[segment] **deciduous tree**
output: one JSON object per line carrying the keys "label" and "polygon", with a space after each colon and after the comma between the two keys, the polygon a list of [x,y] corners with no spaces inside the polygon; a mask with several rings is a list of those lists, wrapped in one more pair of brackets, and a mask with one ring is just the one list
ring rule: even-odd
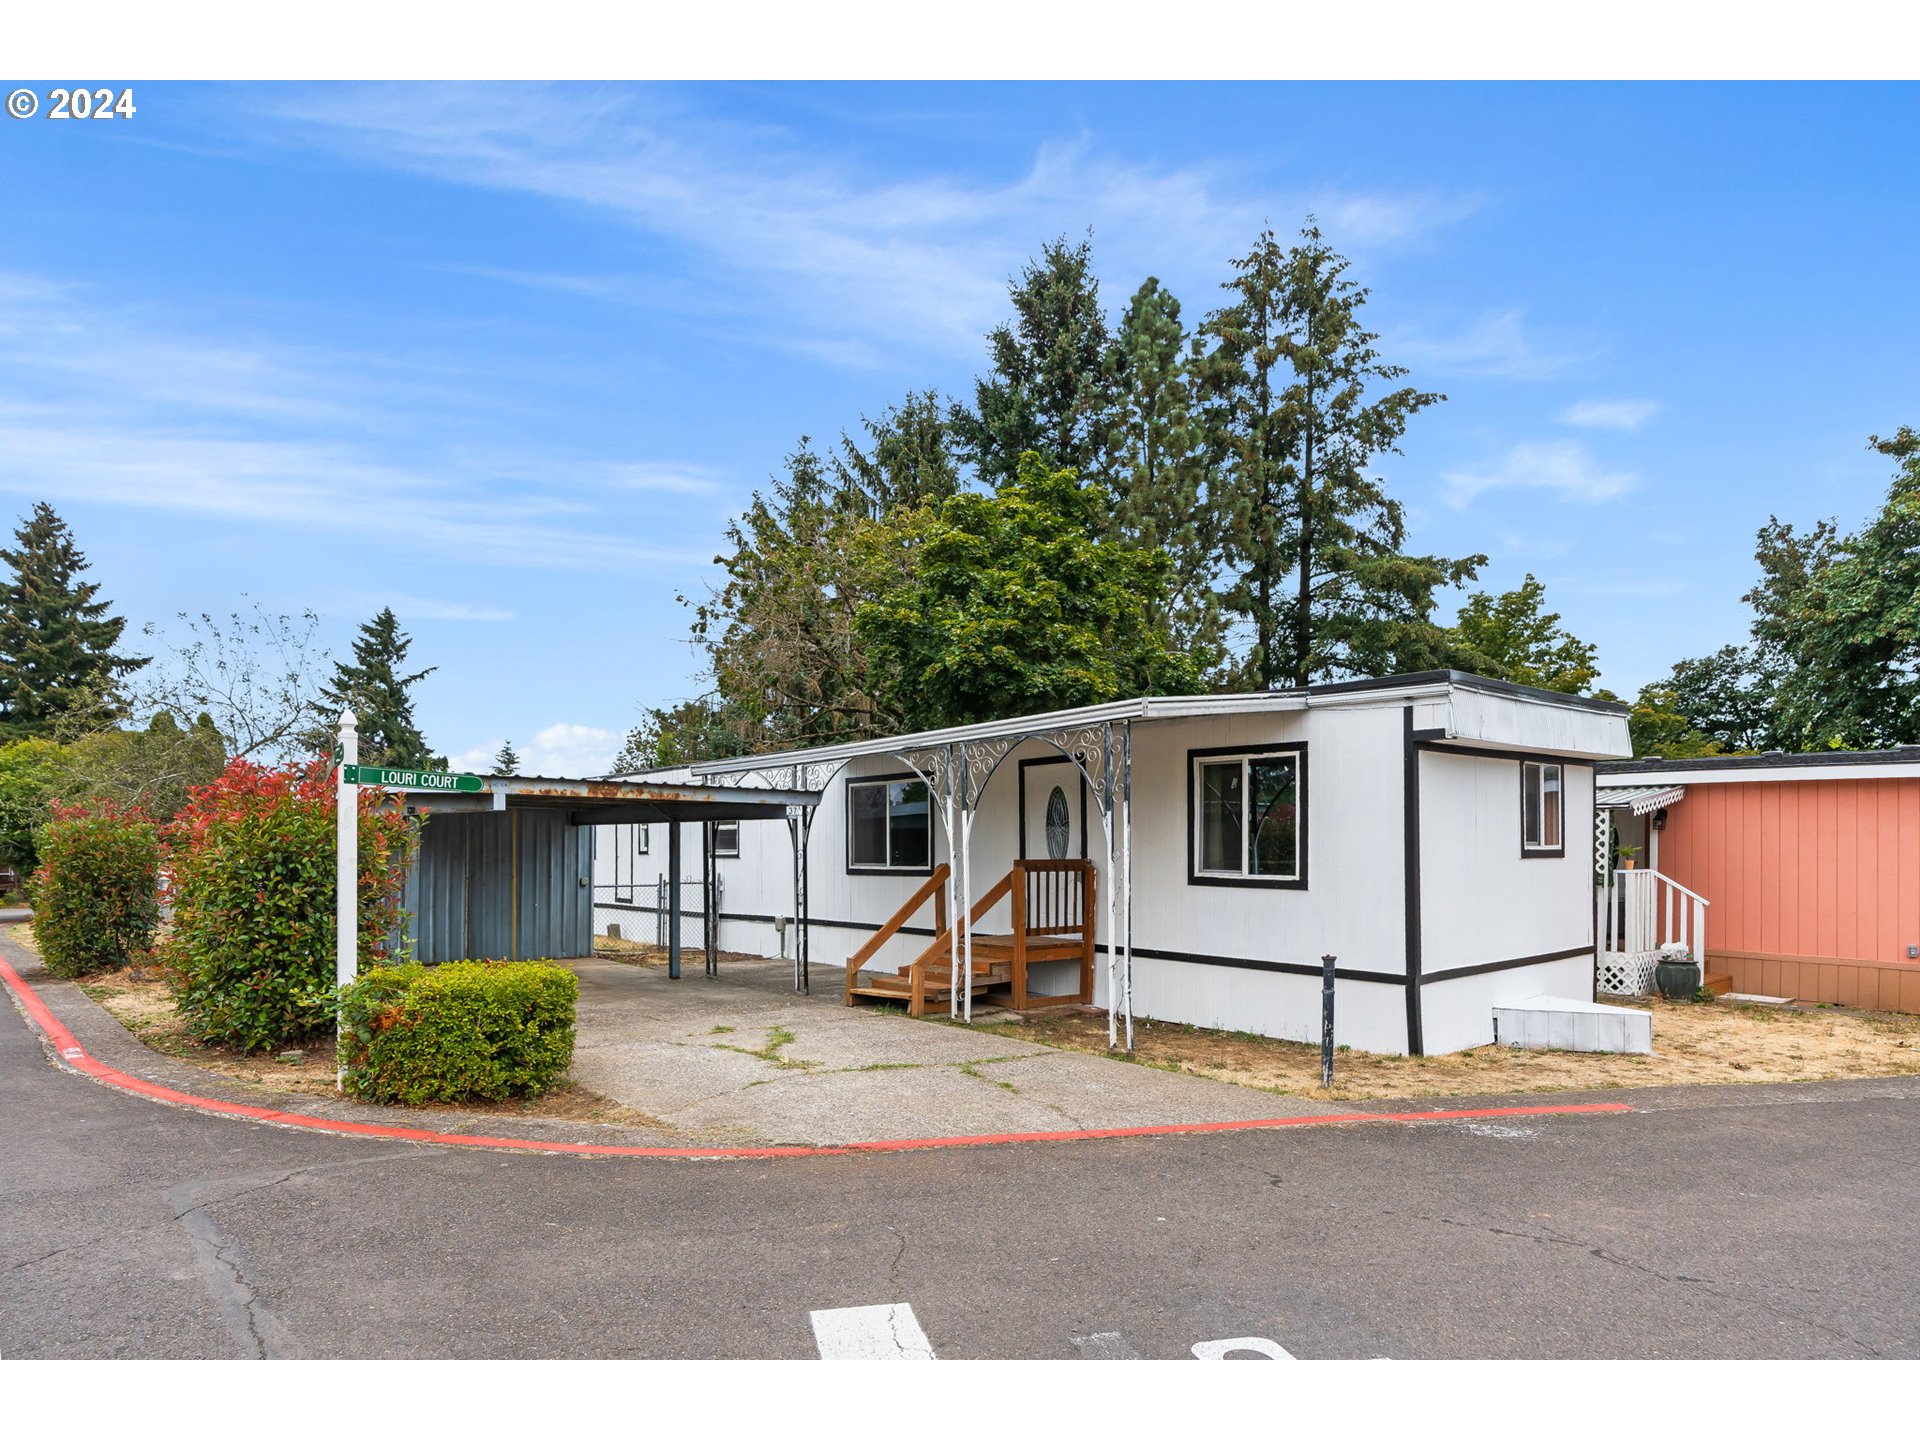
{"label": "deciduous tree", "polygon": [[1460,652],[1458,662],[1465,668],[1489,677],[1576,695],[1589,694],[1598,675],[1596,646],[1578,639],[1561,624],[1561,615],[1545,610],[1544,585],[1529,572],[1519,587],[1496,596],[1484,591],[1474,593],[1462,605],[1448,637]]}
{"label": "deciduous tree", "polygon": [[[909,731],[1084,705],[1131,695],[1192,692],[1201,686],[1193,658],[1170,648],[1151,611],[1165,601],[1171,570],[1164,552],[1119,545],[1103,535],[1102,497],[1095,486],[1029,452],[998,494],[961,493],[937,506],[901,513],[895,526],[873,528],[862,534],[863,561],[887,575],[857,612],[856,625],[881,680],[883,701]],[[909,573],[897,577],[891,556],[903,550],[915,557]]]}

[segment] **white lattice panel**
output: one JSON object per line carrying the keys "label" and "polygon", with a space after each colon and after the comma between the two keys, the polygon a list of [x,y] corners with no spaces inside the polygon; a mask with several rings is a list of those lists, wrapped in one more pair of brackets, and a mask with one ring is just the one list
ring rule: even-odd
{"label": "white lattice panel", "polygon": [[1658,952],[1625,953],[1609,952],[1602,957],[1598,970],[1598,990],[1609,994],[1635,996],[1651,993],[1654,988],[1655,969],[1658,962]]}

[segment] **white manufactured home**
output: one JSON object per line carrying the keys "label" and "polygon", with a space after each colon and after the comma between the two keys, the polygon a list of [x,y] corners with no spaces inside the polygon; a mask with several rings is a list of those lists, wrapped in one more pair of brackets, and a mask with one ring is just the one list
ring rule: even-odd
{"label": "white manufactured home", "polygon": [[828,965],[850,1004],[876,997],[967,1016],[975,1002],[1024,1009],[1078,1001],[1106,1009],[1123,1035],[1133,1016],[1302,1040],[1320,1038],[1323,956],[1336,957],[1336,1043],[1375,1052],[1443,1053],[1494,1041],[1494,1009],[1532,996],[1590,1000],[1595,966],[1594,765],[1630,754],[1625,707],[1444,671],[1254,694],[1146,698],[938,731],[706,763],[637,778],[818,793],[818,804],[773,824],[601,826],[595,853],[595,929],[649,938],[666,924],[673,852],[720,949],[794,957],[798,984]]}

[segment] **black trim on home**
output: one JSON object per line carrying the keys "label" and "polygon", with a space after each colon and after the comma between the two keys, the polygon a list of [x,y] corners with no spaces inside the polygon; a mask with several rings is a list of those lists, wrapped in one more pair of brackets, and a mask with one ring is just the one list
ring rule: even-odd
{"label": "black trim on home", "polygon": [[940,827],[933,812],[933,793],[928,788],[928,863],[922,867],[903,867],[887,865],[855,865],[852,856],[853,818],[851,814],[851,795],[853,786],[871,783],[910,781],[925,784],[925,778],[914,771],[893,773],[845,776],[843,780],[843,802],[845,873],[849,875],[884,876],[930,876],[937,865],[937,837]]}
{"label": "black trim on home", "polygon": [[[1519,781],[1519,822],[1520,842],[1519,853],[1521,859],[1564,858],[1567,827],[1566,801],[1567,793],[1565,765],[1558,760],[1543,759],[1522,759],[1517,766]],[[1530,764],[1540,767],[1543,772],[1541,810],[1544,831],[1545,809],[1544,769],[1550,765],[1560,769],[1560,839],[1557,847],[1529,846],[1526,833],[1527,769]]]}
{"label": "black trim on home", "polygon": [[[1131,953],[1138,958],[1215,967],[1253,970],[1320,978],[1323,972],[1319,965],[1177,951],[1135,946]],[[1504,960],[1421,975],[1421,986],[1592,954],[1591,943],[1561,951]],[[1390,972],[1337,968],[1335,978],[1354,982],[1403,986],[1408,977]],[[877,923],[809,917],[810,926],[876,933],[881,927]],[[722,912],[718,918],[724,922],[773,924],[778,916],[744,912]],[[658,906],[600,902],[595,907],[656,915]],[[897,933],[931,939],[936,933],[931,927],[903,925]],[[1108,954],[1107,945],[1096,945],[1096,953]]]}
{"label": "black trim on home", "polygon": [[1868,766],[1902,764],[1920,764],[1920,745],[1879,750],[1811,752],[1769,752],[1753,755],[1666,759],[1643,759],[1603,762],[1597,767],[1600,775],[1659,775],[1666,772],[1721,770],[1761,770],[1787,768]]}
{"label": "black trim on home", "polygon": [[1085,775],[1075,760],[1063,754],[1030,757],[1017,762],[1017,821],[1018,829],[1016,854],[1022,859],[1043,857],[1029,857],[1027,852],[1026,809],[1026,777],[1029,766],[1066,765],[1071,767],[1079,786],[1080,838],[1080,859],[1089,859],[1087,818],[1088,786]]}
{"label": "black trim on home", "polygon": [[1550,701],[1567,707],[1605,714],[1629,714],[1632,708],[1625,703],[1593,699],[1476,675],[1456,670],[1432,670],[1393,676],[1324,683],[1276,693],[1331,694],[1402,688],[1413,685],[1446,683],[1462,688],[1492,694]]}
{"label": "black trim on home", "polygon": [[[1254,970],[1321,978],[1324,972],[1321,965],[1164,950],[1135,946],[1131,950],[1134,957],[1215,967]],[[1406,983],[1404,976],[1395,973],[1337,968],[1336,979],[1398,986]],[[1097,954],[1107,954],[1110,947],[1099,943],[1095,948]]]}
{"label": "black trim on home", "polygon": [[1592,955],[1593,948],[1591,942],[1559,951],[1423,974],[1420,983],[1425,985],[1512,969]]}
{"label": "black trim on home", "polygon": [[1421,893],[1420,818],[1420,745],[1414,725],[1414,708],[1411,704],[1403,710],[1403,861],[1405,940],[1405,962],[1407,982],[1407,1050],[1410,1056],[1424,1055],[1421,988],[1423,920]]}
{"label": "black trim on home", "polygon": [[1442,732],[1415,732],[1415,742],[1421,749],[1469,758],[1544,762],[1570,766],[1582,766],[1598,769],[1611,762],[1599,762],[1590,757],[1582,757],[1542,751],[1528,751],[1474,746],[1462,743],[1425,738]]}
{"label": "black trim on home", "polygon": [[[1191,885],[1278,890],[1307,890],[1309,873],[1309,813],[1310,803],[1308,741],[1198,748],[1186,750],[1187,883]],[[1296,754],[1296,838],[1297,876],[1290,878],[1201,874],[1197,868],[1196,839],[1200,819],[1196,804],[1196,761],[1208,758],[1248,757],[1284,753]],[[1249,822],[1251,818],[1251,794],[1246,799]]]}

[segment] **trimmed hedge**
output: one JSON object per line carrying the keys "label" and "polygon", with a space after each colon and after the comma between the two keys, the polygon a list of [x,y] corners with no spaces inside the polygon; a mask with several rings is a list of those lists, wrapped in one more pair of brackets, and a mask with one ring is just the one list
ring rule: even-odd
{"label": "trimmed hedge", "polygon": [[56,808],[55,818],[37,832],[39,865],[27,883],[36,936],[45,968],[58,977],[72,978],[123,966],[150,948],[159,915],[158,895],[161,848],[155,826],[143,814],[102,802],[89,811]]}
{"label": "trimmed hedge", "polygon": [[414,1105],[537,1095],[562,1080],[572,1060],[578,980],[571,971],[544,961],[459,961],[431,967],[415,964],[369,970],[341,993],[341,1059],[345,1088],[368,1101]]}

